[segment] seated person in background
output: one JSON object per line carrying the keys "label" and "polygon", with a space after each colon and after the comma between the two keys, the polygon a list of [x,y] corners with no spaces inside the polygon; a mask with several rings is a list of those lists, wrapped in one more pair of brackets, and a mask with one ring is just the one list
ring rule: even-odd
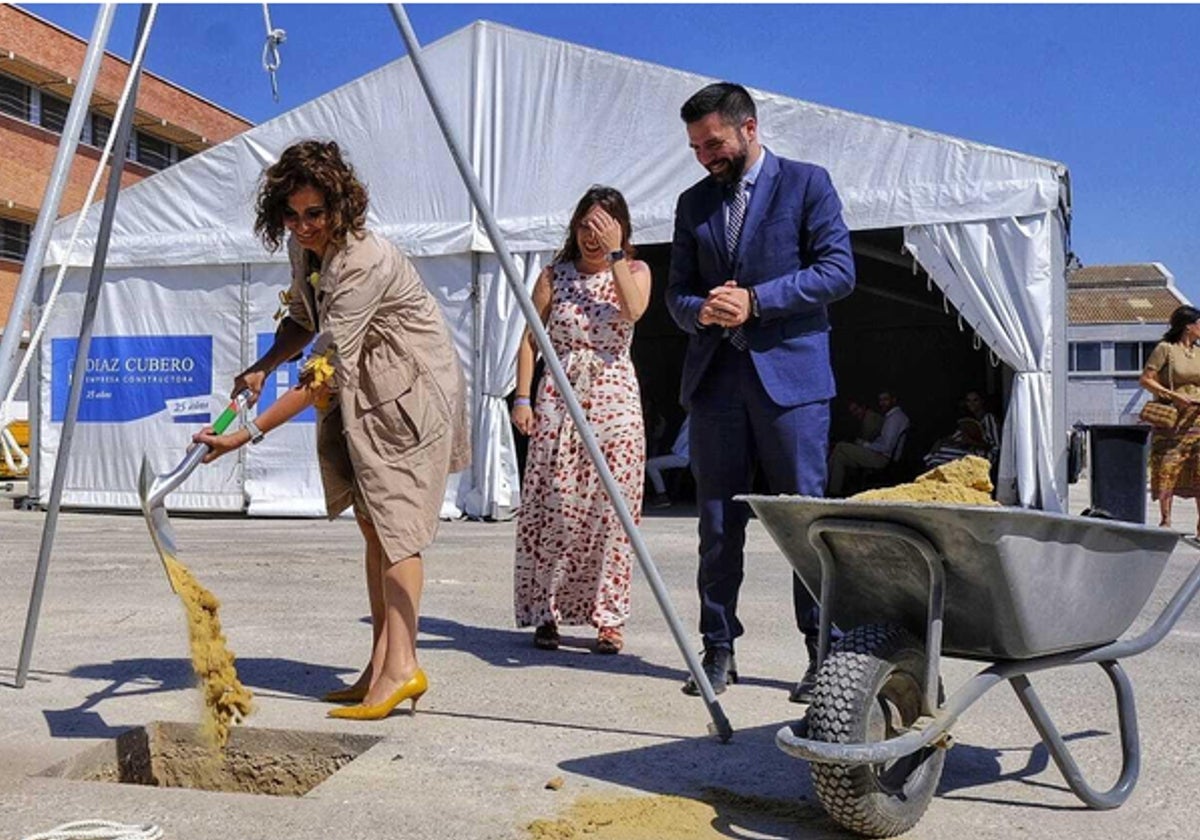
{"label": "seated person in background", "polygon": [[650,506],[656,508],[671,507],[671,500],[668,496],[662,474],[662,470],[686,468],[689,463],[689,415],[685,417],[669,453],[649,458],[645,461],[645,472],[653,487],[654,494],[650,501]]}
{"label": "seated person in background", "polygon": [[859,424],[858,440],[868,442],[876,440],[882,432],[883,424],[883,417],[864,403],[851,397],[847,403],[847,409],[849,413]]}
{"label": "seated person in background", "polygon": [[882,429],[878,437],[871,441],[860,439],[853,443],[839,442],[833,449],[830,456],[827,497],[840,498],[846,495],[847,471],[852,469],[864,472],[880,471],[901,454],[899,445],[901,436],[907,431],[910,421],[891,391],[882,391],[878,397],[878,406],[884,415]]}
{"label": "seated person in background", "polygon": [[999,453],[1000,443],[999,427],[993,414],[987,412],[982,394],[977,391],[968,391],[964,399],[968,415],[957,420],[957,428],[952,434],[937,441],[931,450],[924,458],[925,465],[930,468],[970,455],[984,457],[994,464]]}

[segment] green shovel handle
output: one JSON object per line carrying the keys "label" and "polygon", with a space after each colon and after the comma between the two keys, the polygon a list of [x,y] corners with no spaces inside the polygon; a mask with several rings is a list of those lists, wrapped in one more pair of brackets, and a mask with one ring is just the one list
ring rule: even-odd
{"label": "green shovel handle", "polygon": [[247,404],[251,393],[249,389],[244,389],[235,395],[228,405],[215,421],[212,427],[214,436],[223,434]]}

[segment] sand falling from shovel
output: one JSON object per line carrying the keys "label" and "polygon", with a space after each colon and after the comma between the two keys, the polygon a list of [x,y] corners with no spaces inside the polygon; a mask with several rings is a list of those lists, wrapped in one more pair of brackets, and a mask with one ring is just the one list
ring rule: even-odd
{"label": "sand falling from shovel", "polygon": [[217,598],[195,578],[187,567],[171,556],[163,556],[164,562],[173,585],[186,610],[193,669],[200,682],[204,703],[204,718],[201,728],[205,738],[218,749],[223,749],[227,742],[232,725],[246,717],[251,711],[252,694],[241,684],[236,671],[234,656],[226,645],[218,614],[220,604]]}

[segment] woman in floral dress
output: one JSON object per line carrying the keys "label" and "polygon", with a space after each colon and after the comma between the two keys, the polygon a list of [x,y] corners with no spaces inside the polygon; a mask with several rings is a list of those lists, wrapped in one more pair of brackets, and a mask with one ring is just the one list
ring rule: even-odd
{"label": "woman in floral dress", "polygon": [[[556,385],[549,376],[543,377],[534,401],[531,390],[536,349],[530,331],[526,330],[518,354],[517,391],[511,420],[522,434],[530,435],[516,541],[514,594],[516,625],[536,627],[534,642],[541,649],[557,649],[560,625],[590,625],[597,628],[596,652],[617,653],[623,646],[622,629],[629,613],[633,550]],[[629,353],[635,325],[648,306],[651,282],[648,265],[633,259],[630,218],[625,200],[616,189],[592,187],[576,206],[564,246],[536,281],[532,298],[608,465],[636,521],[640,518],[644,476],[645,439],[638,383]]]}

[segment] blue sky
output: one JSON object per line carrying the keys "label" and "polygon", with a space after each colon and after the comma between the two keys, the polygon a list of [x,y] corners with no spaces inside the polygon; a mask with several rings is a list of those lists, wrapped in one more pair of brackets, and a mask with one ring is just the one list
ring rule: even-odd
{"label": "blue sky", "polygon": [[[603,50],[1063,162],[1071,169],[1074,201],[1073,249],[1084,263],[1164,262],[1189,300],[1200,301],[1200,173],[1196,140],[1200,118],[1200,6],[1092,5],[667,5],[419,4],[405,7],[419,38],[425,44],[481,18]],[[279,77],[281,102],[275,103],[260,63],[265,30],[261,5],[163,4],[147,55],[149,69],[256,122],[265,121],[404,54],[403,44],[385,5],[271,4],[273,24],[287,31]],[[86,38],[90,34],[98,7],[86,4],[18,4]],[[109,47],[126,58],[132,51],[138,6],[122,5]]]}

